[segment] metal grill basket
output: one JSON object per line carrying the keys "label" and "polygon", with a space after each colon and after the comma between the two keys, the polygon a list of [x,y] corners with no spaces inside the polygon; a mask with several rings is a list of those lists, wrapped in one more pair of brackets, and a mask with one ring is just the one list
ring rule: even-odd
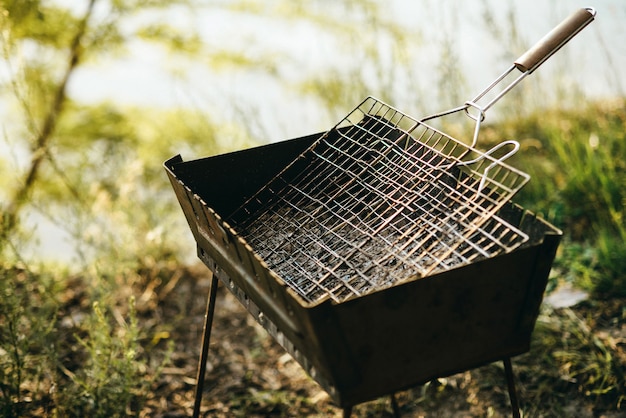
{"label": "metal grill basket", "polygon": [[337,301],[390,286],[399,281],[424,276],[512,250],[527,240],[529,236],[494,215],[529,179],[528,175],[507,165],[503,161],[511,152],[496,160],[491,154],[507,142],[483,153],[371,97],[363,102],[334,128],[324,135],[229,218],[238,232],[271,268],[307,300],[313,301],[327,295]]}

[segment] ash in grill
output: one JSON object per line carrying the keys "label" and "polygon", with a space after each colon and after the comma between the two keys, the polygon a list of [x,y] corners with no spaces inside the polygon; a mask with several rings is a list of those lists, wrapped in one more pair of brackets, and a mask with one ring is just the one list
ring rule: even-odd
{"label": "ash in grill", "polygon": [[456,267],[505,252],[528,239],[526,235],[494,215],[495,211],[528,180],[528,176],[485,154],[464,163],[460,158],[473,151],[462,143],[370,97],[352,112],[330,132],[326,134],[231,216],[238,232],[273,270],[306,300],[315,301],[327,295],[336,301],[382,289],[401,281]]}

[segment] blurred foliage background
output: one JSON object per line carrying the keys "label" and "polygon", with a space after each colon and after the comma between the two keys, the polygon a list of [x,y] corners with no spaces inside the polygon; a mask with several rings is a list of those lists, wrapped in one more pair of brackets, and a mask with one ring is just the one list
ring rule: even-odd
{"label": "blurred foliage background", "polygon": [[[501,72],[539,37],[572,11],[572,5],[514,4],[474,0],[465,11],[441,2],[321,1],[83,0],[1,0],[0,5],[0,111],[3,116],[0,149],[0,408],[5,416],[140,416],[162,368],[176,351],[168,318],[151,316],[167,296],[174,299],[178,279],[194,262],[195,247],[160,164],[178,152],[187,160],[326,130],[370,94],[414,116],[422,116],[464,103]],[[480,148],[511,137],[520,140],[522,149],[511,162],[533,176],[517,200],[563,229],[566,235],[553,270],[549,291],[567,284],[590,293],[589,304],[610,303],[626,299],[626,195],[625,80],[619,69],[625,55],[609,38],[619,39],[620,19],[626,12],[620,2],[602,0],[597,21],[554,58],[498,104],[481,135]],[[569,314],[551,312],[538,326],[539,342],[547,361],[556,361],[554,379],[570,379],[574,391],[593,399],[597,408],[620,409],[624,398],[623,349],[626,338],[623,333],[595,335]],[[561,325],[580,337],[571,350],[591,349],[587,357],[553,356],[553,348],[567,341],[554,335]],[[608,322],[624,328],[625,310],[611,309]],[[461,135],[467,130],[454,124],[447,127]]]}

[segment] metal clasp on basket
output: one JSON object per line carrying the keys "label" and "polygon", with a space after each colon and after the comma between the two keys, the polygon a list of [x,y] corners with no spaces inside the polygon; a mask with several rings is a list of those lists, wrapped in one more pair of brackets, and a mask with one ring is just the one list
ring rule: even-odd
{"label": "metal clasp on basket", "polygon": [[478,157],[469,161],[463,161],[456,164],[458,166],[465,166],[479,162],[483,160],[501,148],[508,145],[512,145],[514,148],[504,155],[497,159],[493,161],[490,165],[486,167],[484,171],[478,188],[476,192],[476,196],[478,196],[484,188],[490,170],[504,161],[513,155],[519,150],[520,146],[519,142],[512,140],[507,140],[509,141],[504,141],[496,145]]}

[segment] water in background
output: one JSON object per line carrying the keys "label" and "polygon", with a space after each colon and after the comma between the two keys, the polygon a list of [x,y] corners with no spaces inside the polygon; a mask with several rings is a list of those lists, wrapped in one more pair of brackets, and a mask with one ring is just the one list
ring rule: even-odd
{"label": "water in background", "polygon": [[[622,0],[596,0],[594,5],[582,0],[562,1],[529,0],[522,2],[494,0],[474,0],[459,2],[396,0],[388,2],[387,17],[417,35],[409,53],[415,69],[409,92],[407,80],[397,79],[394,106],[418,116],[447,108],[450,96],[438,86],[442,65],[454,65],[464,78],[454,96],[469,99],[479,92],[512,63],[523,51],[579,7],[594,6],[598,12],[597,19],[523,83],[534,87],[540,96],[534,102],[541,103],[563,90],[576,90],[589,98],[624,96],[626,92],[626,77],[620,69],[626,67],[626,3]],[[266,52],[280,57],[277,78],[262,71],[214,71],[204,63],[188,63],[181,69],[161,54],[138,43],[126,59],[82,70],[71,86],[71,93],[78,98],[90,101],[106,97],[124,102],[166,106],[194,107],[212,113],[219,113],[237,104],[236,112],[224,113],[223,118],[235,119],[247,111],[259,118],[261,140],[279,140],[324,130],[339,120],[344,114],[328,115],[313,98],[304,97],[293,89],[298,80],[342,66],[342,60],[350,59],[334,44],[336,40],[321,27],[302,21],[286,20],[211,8],[202,13],[190,14],[182,10],[162,15],[168,22],[198,29],[209,43],[237,51],[254,50],[259,57]],[[453,62],[442,62],[443,48],[452,48]],[[166,71],[174,67],[184,76],[175,78]],[[357,30],[368,31],[367,23]],[[370,80],[374,94],[376,80]]]}

